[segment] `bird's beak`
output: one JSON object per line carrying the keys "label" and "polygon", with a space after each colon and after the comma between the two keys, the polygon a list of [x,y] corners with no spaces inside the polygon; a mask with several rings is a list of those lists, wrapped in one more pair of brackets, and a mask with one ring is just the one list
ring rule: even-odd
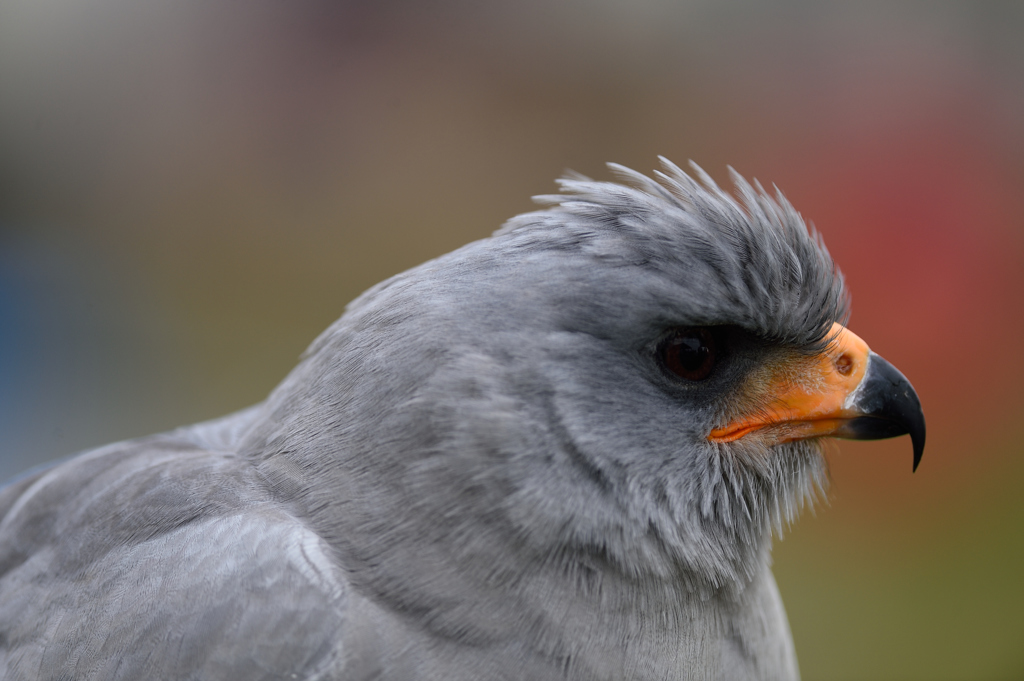
{"label": "bird's beak", "polygon": [[749,408],[727,425],[712,430],[708,437],[711,442],[730,442],[745,437],[756,437],[773,444],[824,436],[869,440],[910,434],[914,452],[913,469],[917,468],[923,453],[926,429],[919,398],[908,380],[891,364],[871,351],[863,340],[841,325],[835,324],[832,329],[834,340],[821,355],[793,358],[772,368],[768,373],[750,382],[744,391]]}

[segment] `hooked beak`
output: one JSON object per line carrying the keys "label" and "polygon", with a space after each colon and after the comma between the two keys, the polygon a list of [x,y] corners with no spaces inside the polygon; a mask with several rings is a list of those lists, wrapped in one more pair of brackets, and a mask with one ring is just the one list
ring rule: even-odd
{"label": "hooked beak", "polygon": [[835,324],[832,330],[834,340],[823,353],[814,357],[795,359],[776,369],[775,378],[760,382],[748,391],[754,407],[724,426],[711,431],[707,440],[714,442],[729,442],[745,437],[758,437],[772,444],[817,437],[834,437],[865,440],[880,439],[910,434],[914,451],[913,468],[915,472],[922,457],[926,435],[925,421],[918,396],[909,382],[894,366],[870,350],[864,341],[841,325]]}

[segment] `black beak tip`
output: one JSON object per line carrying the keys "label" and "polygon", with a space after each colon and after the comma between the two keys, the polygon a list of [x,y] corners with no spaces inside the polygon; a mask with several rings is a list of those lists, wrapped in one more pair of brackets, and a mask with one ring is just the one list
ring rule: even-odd
{"label": "black beak tip", "polygon": [[924,423],[923,414],[921,414],[919,426],[910,430],[913,447],[913,467],[912,472],[916,472],[922,458],[925,444],[926,432]]}
{"label": "black beak tip", "polygon": [[917,470],[923,455],[926,436],[925,420],[918,396],[907,379],[887,361],[871,352],[866,373],[855,405],[862,416],[851,421],[844,436],[856,439],[877,439],[910,434],[913,446],[913,472]]}

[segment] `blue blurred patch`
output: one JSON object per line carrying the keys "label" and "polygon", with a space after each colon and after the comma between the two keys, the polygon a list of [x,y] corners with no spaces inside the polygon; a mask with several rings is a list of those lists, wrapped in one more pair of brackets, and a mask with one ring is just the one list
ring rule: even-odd
{"label": "blue blurred patch", "polygon": [[174,370],[158,355],[162,334],[154,322],[154,306],[140,283],[106,254],[78,241],[65,230],[55,239],[49,230],[21,230],[16,234],[0,225],[0,482],[47,462],[104,443],[166,428],[160,421],[161,397],[170,393],[167,376]]}
{"label": "blue blurred patch", "polygon": [[0,243],[0,432],[10,432],[11,422],[15,414],[19,388],[29,374],[28,366],[31,361],[30,344],[31,333],[28,328],[31,322],[32,295],[22,275],[24,268],[18,257],[18,250],[10,244]]}

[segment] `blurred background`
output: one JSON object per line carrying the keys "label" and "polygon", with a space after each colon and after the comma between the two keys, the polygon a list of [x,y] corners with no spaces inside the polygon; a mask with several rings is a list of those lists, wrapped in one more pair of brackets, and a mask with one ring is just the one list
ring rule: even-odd
{"label": "blurred background", "polygon": [[913,476],[909,440],[840,444],[830,454],[833,485],[829,504],[802,518],[775,547],[775,566],[805,679],[1024,679],[1024,525],[1022,440],[1024,351],[1024,2],[790,2],[646,0],[479,1],[209,0],[5,0],[0,10],[0,479],[81,449],[221,415],[259,401],[288,372],[308,343],[361,291],[386,277],[492,232],[568,169],[607,179],[606,160],[649,172],[661,153],[681,164],[693,158],[724,184],[728,166],[780,188],[824,236],[854,293],[852,328],[908,376],[919,390],[929,423],[928,450]]}

